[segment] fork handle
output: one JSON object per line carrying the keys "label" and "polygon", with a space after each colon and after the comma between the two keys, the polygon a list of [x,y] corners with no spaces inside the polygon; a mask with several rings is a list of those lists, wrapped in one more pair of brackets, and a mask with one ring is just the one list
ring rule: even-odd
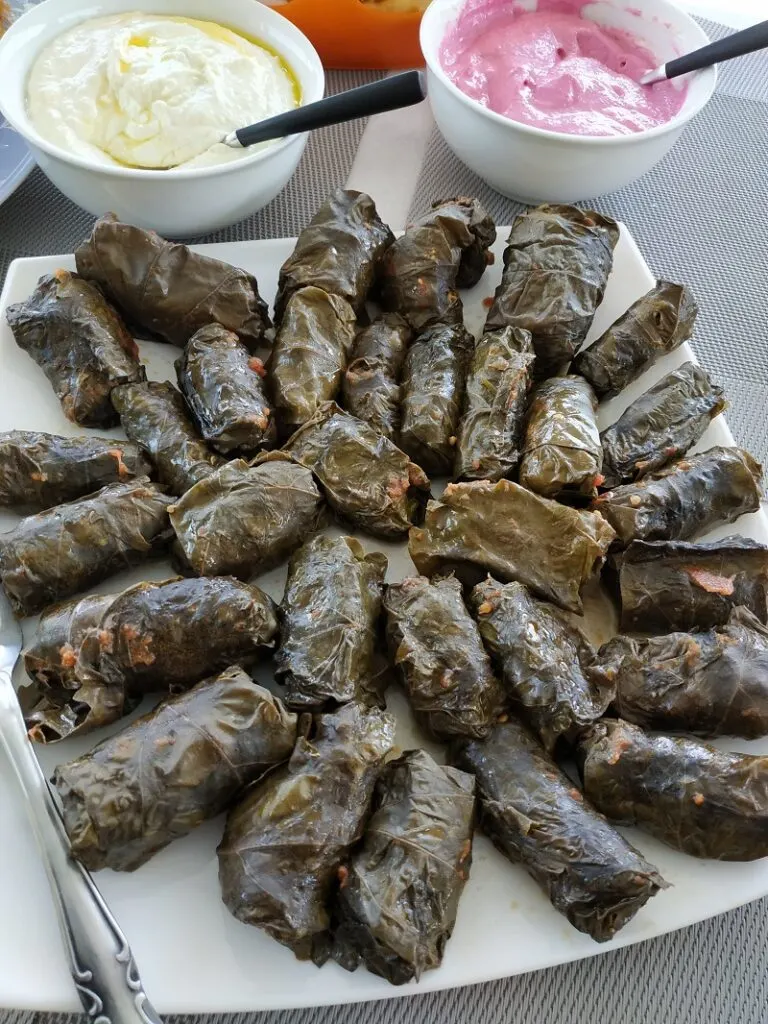
{"label": "fork handle", "polygon": [[74,859],[59,810],[29,740],[9,673],[0,669],[0,740],[17,777],[48,877],[74,982],[85,1011],[93,1024],[161,1024],[161,1020],[146,996],[128,943],[89,873]]}

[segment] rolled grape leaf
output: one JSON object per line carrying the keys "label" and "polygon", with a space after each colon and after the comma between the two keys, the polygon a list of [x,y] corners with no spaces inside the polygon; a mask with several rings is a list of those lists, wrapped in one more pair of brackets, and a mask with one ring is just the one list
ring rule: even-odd
{"label": "rolled grape leaf", "polygon": [[134,709],[141,697],[126,694],[124,686],[109,687],[101,680],[93,680],[81,663],[81,650],[114,600],[116,595],[92,595],[55,606],[41,617],[37,632],[32,642],[23,652],[25,669],[33,684],[19,688],[19,697],[30,739],[40,743],[52,743],[71,736],[84,735],[117,720]]}
{"label": "rolled grape leaf", "polygon": [[199,576],[234,576],[246,580],[277,565],[318,529],[323,510],[323,499],[309,471],[281,452],[271,452],[250,465],[241,459],[229,462],[211,476],[192,487],[171,509],[171,524],[176,534],[177,553],[181,555],[181,565]]}
{"label": "rolled grape leaf", "polygon": [[672,460],[684,455],[702,436],[713,418],[723,411],[726,404],[720,387],[712,383],[705,371],[695,363],[687,362],[666,376],[629,406],[618,420],[600,435],[604,454],[603,472],[605,485],[612,487],[662,468]]}
{"label": "rolled grape leaf", "polygon": [[762,498],[762,466],[747,452],[738,448],[717,446],[698,454],[679,459],[657,473],[649,474],[635,483],[623,485],[605,493],[593,501],[591,508],[601,514],[616,531],[618,545],[625,547],[635,540],[656,541],[686,539],[720,524],[732,523],[742,515],[759,509]]}
{"label": "rolled grape leaf", "polygon": [[76,685],[78,660],[83,642],[89,632],[97,627],[108,609],[116,598],[115,594],[103,595],[89,595],[83,598],[77,598],[54,606],[41,616],[36,633],[31,643],[23,651],[24,668],[29,677],[47,687]]}
{"label": "rolled grape leaf", "polygon": [[225,455],[237,451],[250,454],[275,446],[277,435],[274,418],[266,398],[262,379],[266,372],[260,359],[251,355],[235,334],[215,324],[200,329],[190,340],[176,366],[180,388],[203,439],[215,450]]}
{"label": "rolled grape leaf", "polygon": [[615,688],[614,706],[619,717],[648,729],[665,732],[688,732],[707,737],[732,735],[752,739],[768,734],[768,629],[745,608],[734,608],[725,625],[703,632],[679,632],[648,638],[617,636],[602,647],[591,671],[592,678]]}
{"label": "rolled grape leaf", "polygon": [[96,220],[90,238],[77,247],[75,254],[78,273],[88,280],[96,283],[130,322],[159,339],[182,347],[202,327],[216,323],[235,333],[250,350],[259,349],[270,322],[267,307],[260,296],[256,279],[241,269],[192,251],[185,244],[168,242],[153,232],[119,222],[113,213]]}
{"label": "rolled grape leaf", "polygon": [[230,578],[177,579],[157,583],[143,582],[129,588],[113,600],[101,619],[98,629],[98,650],[86,649],[86,656],[108,685],[123,685],[133,692],[143,693],[186,689],[203,678],[232,665],[248,666],[275,646],[278,630],[276,605],[261,589]]}
{"label": "rolled grape leaf", "polygon": [[510,326],[530,330],[536,355],[536,374],[540,377],[550,376],[573,358],[585,339],[604,293],[613,262],[613,251],[619,239],[619,228],[615,221],[590,210],[581,210],[571,206],[546,204],[518,216],[513,223],[505,251],[503,276],[486,322],[486,331]]}
{"label": "rolled grape leaf", "polygon": [[60,402],[66,419],[85,427],[111,427],[117,424],[118,418],[110,400],[111,390],[118,385],[143,381],[146,375],[135,343],[119,315],[105,300],[100,290],[81,278],[64,270],[57,270],[54,274],[42,277],[32,295],[24,302],[9,306],[5,313],[16,342],[43,370]]}
{"label": "rolled grape leaf", "polygon": [[581,729],[602,717],[611,703],[613,688],[608,678],[589,674],[595,652],[583,633],[562,610],[546,602],[535,600],[520,583],[500,584],[490,578],[473,589],[470,599],[470,608],[476,619],[483,642],[500,676],[513,711],[525,720],[551,755],[560,741],[573,742]]}
{"label": "rolled grape leaf", "polygon": [[395,440],[400,421],[401,373],[412,332],[406,321],[397,314],[384,314],[359,332],[343,382],[342,395],[344,408],[354,416],[369,423],[373,428],[390,439]]}
{"label": "rolled grape leaf", "polygon": [[675,350],[692,335],[697,313],[697,305],[687,288],[661,279],[653,289],[631,306],[629,310],[595,342],[577,356],[571,368],[590,382],[598,395],[604,397],[619,393],[661,357]]}
{"label": "rolled grape leaf", "polygon": [[277,333],[269,364],[269,371],[274,403],[279,415],[283,433],[288,434],[311,418],[323,403],[337,397],[355,340],[356,318],[353,308],[341,297],[329,294],[319,287],[309,286],[293,293],[287,303]]}
{"label": "rolled grape leaf", "polygon": [[695,857],[735,861],[749,861],[768,856],[768,757],[726,752],[693,740],[659,735],[650,736],[637,726],[621,720],[605,720],[592,726],[580,740],[579,753],[586,794],[599,810],[616,822],[640,827],[669,845]]}
{"label": "rolled grape leaf", "polygon": [[399,443],[403,450],[428,473],[447,476],[451,472],[455,457],[458,427],[465,394],[466,380],[473,349],[473,339],[462,325],[436,325],[419,334],[409,349],[405,361],[401,391],[402,397]]}
{"label": "rolled grape leaf", "polygon": [[594,497],[602,478],[603,451],[597,425],[597,399],[590,385],[577,375],[546,379],[535,391],[529,408],[525,439],[519,473],[521,485],[547,497],[570,493]]}
{"label": "rolled grape leaf", "polygon": [[224,903],[234,916],[245,923],[261,927],[278,941],[292,949],[299,959],[327,959],[329,948],[330,905],[337,883],[345,878],[350,852],[362,836],[369,813],[375,784],[394,741],[395,722],[391,715],[377,711],[367,712],[352,702],[333,713],[317,717],[313,736],[299,738],[289,763],[270,775],[229,812],[223,839],[219,847],[219,875]]}
{"label": "rolled grape leaf", "polygon": [[473,776],[450,767],[439,766],[424,750],[409,751],[387,765],[376,787],[374,813],[367,826],[362,843],[352,859],[338,893],[335,910],[333,957],[350,971],[362,963],[372,972],[397,985],[419,978],[424,971],[439,967],[456,919],[458,906],[471,865],[475,783]]}
{"label": "rolled grape leaf", "polygon": [[204,821],[219,814],[270,767],[288,759],[296,741],[297,719],[283,705],[239,668],[230,668],[219,676],[202,682],[191,690],[161,703],[156,709],[78,759],[55,768],[53,780],[62,802],[64,821],[74,856],[90,870],[133,871],[177,838],[187,834]]}
{"label": "rolled grape leaf", "polygon": [[513,580],[525,584],[538,596],[578,614],[582,611],[581,588],[600,569],[615,533],[602,516],[570,508],[541,497],[510,481],[502,480],[495,483],[484,481],[448,485],[439,501],[429,501],[423,528],[411,529],[408,550],[418,570],[427,576],[455,572],[466,585],[475,586],[488,573],[505,582]]}
{"label": "rolled grape leaf", "polygon": [[459,428],[454,475],[456,480],[473,480],[486,479],[494,481],[510,476],[519,460],[522,435],[534,360],[530,333],[517,328],[510,327],[485,333],[475,348],[467,382],[465,405]]}
{"label": "rolled grape leaf", "polygon": [[394,240],[392,232],[379,218],[374,201],[367,194],[350,190],[337,189],[321,207],[299,236],[295,249],[281,269],[276,307],[277,322],[282,320],[287,302],[294,293],[307,286],[314,286],[343,299],[358,313],[362,312],[384,254]]}
{"label": "rolled grape leaf", "polygon": [[656,870],[587,802],[527,729],[515,720],[497,725],[487,740],[458,741],[451,753],[451,763],[475,775],[481,827],[501,852],[514,863],[521,864],[545,892],[555,909],[564,914],[573,926],[599,942],[610,941],[659,890],[668,886]]}
{"label": "rolled grape leaf", "polygon": [[127,481],[150,473],[151,465],[136,445],[114,439],[91,437],[65,437],[41,432],[11,431],[0,434],[0,506],[33,512],[44,510],[89,494],[109,484]]}
{"label": "rolled grape leaf", "polygon": [[223,459],[209,448],[199,435],[189,415],[182,396],[170,382],[148,382],[124,386],[114,389],[112,400],[126,434],[147,452],[157,472],[158,478],[175,494],[181,495],[223,463]]}
{"label": "rolled grape leaf", "polygon": [[84,499],[57,506],[22,520],[14,530],[0,540],[0,578],[15,612],[20,615],[32,615],[57,602],[86,590],[117,572],[137,565],[166,547],[171,535],[167,511],[174,500],[143,476],[128,483],[110,485]]}
{"label": "rolled grape leaf", "polygon": [[491,258],[489,250],[496,237],[495,224],[477,199],[458,197],[436,203],[430,212],[408,227],[405,233],[386,251],[380,276],[381,297],[384,310],[400,313],[416,332],[438,323],[462,324],[463,308],[457,289],[477,284]]}
{"label": "rolled grape leaf", "polygon": [[501,686],[494,675],[476,625],[463,603],[461,584],[454,577],[432,582],[424,577],[413,577],[388,587],[383,601],[387,617],[387,637],[391,660],[401,677],[418,720],[435,737],[446,740],[454,736],[484,737],[501,714],[504,696]]}
{"label": "rolled grape leaf", "polygon": [[411,462],[407,455],[369,425],[344,412],[335,403],[326,403],[286,444],[284,451],[299,463],[312,471],[322,487],[329,505],[343,519],[374,536],[401,537],[423,516],[423,510],[429,495],[429,481],[420,467]]}
{"label": "rolled grape leaf", "polygon": [[367,555],[354,537],[331,538],[321,535],[308,542],[292,555],[281,611],[281,641],[276,656],[276,678],[285,688],[286,703],[291,707],[319,709],[326,705],[357,700],[367,705],[382,701],[377,686],[379,675],[376,646],[384,577],[387,569],[387,557],[377,551]]}
{"label": "rolled grape leaf", "polygon": [[456,284],[459,289],[469,289],[478,284],[489,265],[493,263],[494,258],[490,251],[497,237],[496,227],[490,215],[477,199],[466,197],[455,197],[433,203],[431,211],[419,219],[417,223],[423,226],[438,225],[447,229],[449,235],[455,224],[465,224],[471,237],[471,242],[462,241]]}
{"label": "rolled grape leaf", "polygon": [[733,608],[744,605],[762,622],[768,621],[768,547],[750,539],[732,535],[720,541],[701,543],[677,542],[633,542],[614,562],[617,569],[621,604],[621,627],[623,631],[664,633],[680,630],[707,629],[726,622]]}
{"label": "rolled grape leaf", "polygon": [[278,631],[275,604],[260,589],[229,578],[211,579],[173,579],[158,583],[140,583],[115,596],[91,597],[57,607],[43,617],[34,644],[25,651],[25,667],[37,683],[38,700],[25,716],[32,740],[49,743],[76,734],[84,734],[127,715],[146,693],[183,691],[205,677],[234,664],[248,666],[272,647]]}

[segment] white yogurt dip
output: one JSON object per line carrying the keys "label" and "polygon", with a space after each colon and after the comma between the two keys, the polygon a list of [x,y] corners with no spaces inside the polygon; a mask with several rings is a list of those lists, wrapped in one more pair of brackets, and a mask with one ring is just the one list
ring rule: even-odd
{"label": "white yogurt dip", "polygon": [[27,88],[28,115],[41,136],[71,153],[103,163],[150,169],[205,166],[241,158],[259,147],[237,151],[220,143],[226,133],[296,107],[299,102],[299,87],[285,63],[275,54],[229,29],[212,22],[137,12],[88,20],[56,38],[40,54],[32,67]]}

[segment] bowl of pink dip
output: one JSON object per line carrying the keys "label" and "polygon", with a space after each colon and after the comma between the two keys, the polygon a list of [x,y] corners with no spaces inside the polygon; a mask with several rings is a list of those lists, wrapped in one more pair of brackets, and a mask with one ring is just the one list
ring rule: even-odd
{"label": "bowl of pink dip", "polygon": [[429,76],[429,94],[435,119],[448,144],[465,163],[498,191],[526,202],[583,200],[620,188],[644,174],[668,152],[688,121],[706,104],[714,91],[717,75],[714,67],[677,80],[641,86],[638,79],[647,71],[672,58],[707,44],[708,38],[696,22],[666,0],[433,0],[422,21],[421,41]]}

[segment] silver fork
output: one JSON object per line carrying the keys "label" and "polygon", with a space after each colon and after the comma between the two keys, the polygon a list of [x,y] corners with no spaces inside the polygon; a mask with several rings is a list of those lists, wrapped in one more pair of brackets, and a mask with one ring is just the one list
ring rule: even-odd
{"label": "silver fork", "polygon": [[161,1020],[146,996],[128,943],[89,873],[72,857],[69,841],[56,803],[27,736],[24,721],[12,681],[12,672],[21,651],[22,633],[4,593],[0,586],[0,741],[18,780],[48,877],[74,982],[85,1011],[94,1024],[161,1024]]}

